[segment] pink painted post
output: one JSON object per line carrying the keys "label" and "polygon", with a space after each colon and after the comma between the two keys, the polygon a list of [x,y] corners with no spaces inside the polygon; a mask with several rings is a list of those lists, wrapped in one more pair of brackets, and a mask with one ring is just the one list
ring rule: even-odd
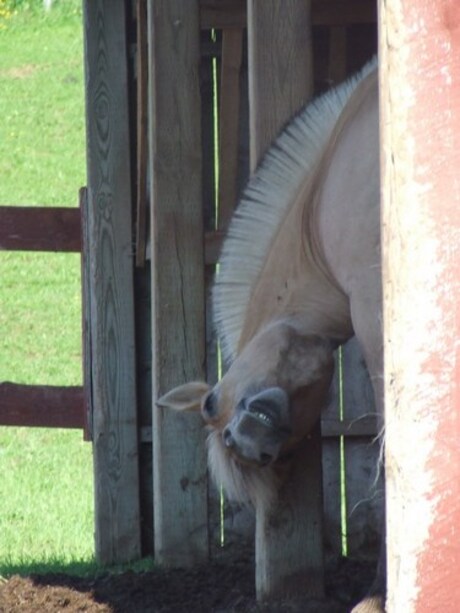
{"label": "pink painted post", "polygon": [[386,458],[388,530],[388,612],[457,613],[460,605],[460,211],[460,2],[456,0],[387,0],[380,3],[380,42],[382,137],[384,320],[385,340]]}

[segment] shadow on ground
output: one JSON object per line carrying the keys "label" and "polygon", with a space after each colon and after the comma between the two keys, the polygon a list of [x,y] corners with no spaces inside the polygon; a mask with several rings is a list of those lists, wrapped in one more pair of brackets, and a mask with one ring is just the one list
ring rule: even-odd
{"label": "shadow on ground", "polygon": [[59,612],[72,613],[83,612],[96,613],[208,613],[345,613],[363,596],[372,581],[373,565],[343,558],[330,561],[327,565],[326,580],[326,599],[321,601],[304,599],[285,600],[263,605],[255,602],[253,560],[251,554],[237,559],[217,559],[205,565],[197,565],[194,569],[180,570],[161,569],[137,573],[132,571],[106,574],[94,577],[79,577],[54,573],[23,577],[16,575],[0,583],[0,612],[5,613]]}

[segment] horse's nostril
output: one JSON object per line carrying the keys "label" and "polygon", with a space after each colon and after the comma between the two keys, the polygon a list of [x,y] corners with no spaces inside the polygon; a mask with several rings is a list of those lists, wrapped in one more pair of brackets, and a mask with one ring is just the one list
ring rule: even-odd
{"label": "horse's nostril", "polygon": [[267,453],[261,453],[260,458],[260,464],[263,466],[268,465],[272,460],[273,459],[272,455],[271,455]]}
{"label": "horse's nostril", "polygon": [[227,448],[233,448],[235,445],[235,441],[231,433],[230,428],[226,427],[228,428],[225,428],[222,434],[222,436],[224,443]]}

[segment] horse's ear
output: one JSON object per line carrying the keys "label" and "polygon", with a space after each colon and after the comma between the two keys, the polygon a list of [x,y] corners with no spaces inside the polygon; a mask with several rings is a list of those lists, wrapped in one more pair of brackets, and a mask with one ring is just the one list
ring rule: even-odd
{"label": "horse's ear", "polygon": [[156,401],[157,406],[172,409],[178,411],[184,412],[200,411],[201,407],[201,402],[204,395],[208,393],[211,389],[209,385],[203,382],[190,382],[177,387],[168,392]]}

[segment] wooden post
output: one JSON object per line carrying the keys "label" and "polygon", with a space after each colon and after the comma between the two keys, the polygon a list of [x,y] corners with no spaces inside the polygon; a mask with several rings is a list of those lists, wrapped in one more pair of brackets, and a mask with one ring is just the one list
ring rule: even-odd
{"label": "wooden post", "polygon": [[388,0],[380,4],[380,23],[382,142],[385,366],[387,510],[388,520],[388,612],[421,612],[430,611],[457,612],[460,600],[460,355],[459,351],[460,323],[460,185],[458,171],[460,163],[460,5],[457,0]]}
{"label": "wooden post", "polygon": [[[376,430],[373,438],[366,436],[346,436],[344,440],[344,450],[346,505],[347,550],[349,557],[367,556],[377,557],[380,543],[379,539],[383,524],[384,495],[382,478],[379,472],[380,444]],[[357,425],[365,418],[371,416],[377,419],[374,393],[367,369],[357,340],[354,336],[342,349],[343,409],[346,420]]]}
{"label": "wooden post", "polygon": [[311,29],[310,0],[248,0],[248,43],[250,126],[250,169],[254,171],[260,159],[286,122],[311,98],[313,91],[313,77]]}
{"label": "wooden post", "polygon": [[[251,170],[254,170],[263,154],[286,121],[302,107],[311,96],[313,87],[310,12],[310,0],[248,0],[248,32]],[[288,482],[280,493],[280,502],[271,512],[263,508],[256,509],[256,587],[258,599],[297,594],[319,596],[323,594],[322,486],[320,431],[318,426],[299,454],[299,461]]]}
{"label": "wooden post", "polygon": [[154,403],[158,397],[173,387],[189,380],[204,379],[205,354],[203,225],[201,176],[202,172],[199,81],[199,8],[197,0],[150,0],[148,5],[150,109],[150,156],[152,184],[152,280],[153,395],[154,533],[156,558],[161,563],[174,566],[189,566],[208,557],[207,506],[207,474],[203,425],[200,416],[180,415],[157,408]]}
{"label": "wooden post", "polygon": [[104,564],[118,563],[140,557],[140,529],[136,401],[134,328],[131,170],[128,107],[128,91],[125,4],[123,0],[84,0],[88,171],[88,259],[90,267],[89,280],[92,403],[93,411],[92,428],[95,480],[95,534],[97,559]]}

